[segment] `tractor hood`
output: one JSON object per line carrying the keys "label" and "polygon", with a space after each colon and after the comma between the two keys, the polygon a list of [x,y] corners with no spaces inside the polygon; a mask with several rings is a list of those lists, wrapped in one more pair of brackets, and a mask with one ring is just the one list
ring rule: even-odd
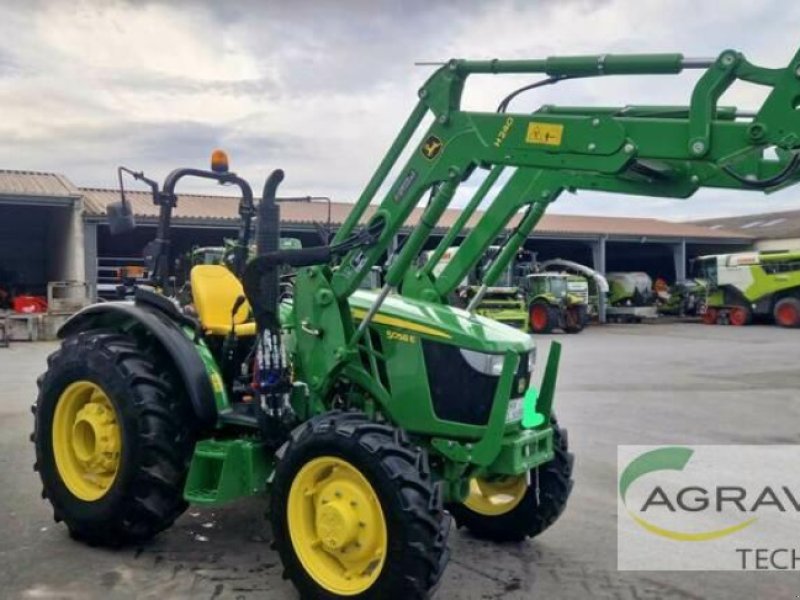
{"label": "tractor hood", "polygon": [[[396,295],[390,295],[385,300],[373,323],[418,335],[422,337],[488,353],[501,353],[511,350],[519,353],[528,352],[533,349],[534,344],[530,336],[514,328],[478,315],[473,315],[461,309],[403,297]],[[366,291],[357,291],[351,297],[349,302],[354,316],[357,321],[362,319],[377,297],[377,293]]]}

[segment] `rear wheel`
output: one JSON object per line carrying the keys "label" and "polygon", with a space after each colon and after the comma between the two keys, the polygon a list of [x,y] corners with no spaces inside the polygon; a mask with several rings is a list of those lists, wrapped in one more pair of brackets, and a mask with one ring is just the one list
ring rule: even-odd
{"label": "rear wheel", "polygon": [[738,326],[742,326],[749,325],[752,320],[752,311],[747,305],[735,305],[729,311],[729,321],[731,325]]}
{"label": "rear wheel", "polygon": [[145,352],[134,337],[100,331],[89,331],[64,340],[61,348],[48,358],[48,371],[39,379],[39,395],[35,406],[35,429],[32,438],[36,448],[36,465],[43,484],[43,495],[53,506],[55,521],[65,521],[72,536],[94,544],[114,545],[147,539],[170,526],[186,507],[182,494],[192,450],[191,433],[187,425],[189,414],[180,389],[152,351]]}
{"label": "rear wheel", "polygon": [[702,320],[704,324],[709,325],[713,325],[717,324],[719,316],[719,311],[715,308],[707,307],[704,312],[702,316]]}
{"label": "rear wheel", "polygon": [[285,568],[285,577],[291,579],[303,598],[426,598],[438,581],[448,558],[446,543],[449,521],[442,508],[440,488],[433,484],[425,453],[412,445],[397,429],[370,421],[362,413],[329,413],[310,420],[299,428],[281,454],[273,484],[270,515],[276,546]]}
{"label": "rear wheel", "polygon": [[558,315],[554,308],[545,302],[536,301],[532,304],[529,311],[529,319],[530,329],[532,333],[541,334],[546,334],[551,332],[558,324]]}
{"label": "rear wheel", "polygon": [[796,298],[783,298],[777,302],[774,308],[774,318],[776,323],[780,326],[790,328],[796,328],[800,327],[800,300]]}
{"label": "rear wheel", "polygon": [[568,450],[567,431],[560,429],[554,418],[552,422],[555,459],[539,468],[537,494],[537,473],[530,472],[531,485],[528,485],[526,475],[491,480],[473,479],[470,483],[470,493],[464,503],[448,506],[459,527],[465,527],[476,537],[497,542],[519,541],[540,535],[554,523],[564,511],[573,486],[572,473],[575,458]]}
{"label": "rear wheel", "polygon": [[565,320],[564,331],[567,333],[572,334],[581,332],[585,327],[586,323],[586,307],[583,305],[577,305],[566,308],[565,313]]}

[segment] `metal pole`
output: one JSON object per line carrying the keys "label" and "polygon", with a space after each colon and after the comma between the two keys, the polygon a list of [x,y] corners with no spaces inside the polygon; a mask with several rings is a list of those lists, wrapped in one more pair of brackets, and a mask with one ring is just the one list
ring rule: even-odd
{"label": "metal pole", "polygon": [[440,242],[429,259],[420,271],[423,274],[430,274],[443,255],[462,231],[471,217],[497,180],[504,169],[504,165],[495,165],[476,191],[474,195],[466,206],[461,212],[456,222],[449,230]]}
{"label": "metal pole", "polygon": [[392,286],[388,283],[384,285],[375,301],[369,309],[363,320],[361,322],[351,341],[352,346],[356,345],[368,328],[370,323],[379,310],[385,299],[392,290]]}
{"label": "metal pole", "polygon": [[488,289],[488,285],[483,283],[476,294],[471,301],[466,310],[471,314],[474,314],[474,312],[482,300],[485,294]]}
{"label": "metal pole", "polygon": [[694,69],[707,68],[711,66],[715,63],[716,59],[712,58],[704,57],[689,57],[683,59],[681,64],[684,69]]}

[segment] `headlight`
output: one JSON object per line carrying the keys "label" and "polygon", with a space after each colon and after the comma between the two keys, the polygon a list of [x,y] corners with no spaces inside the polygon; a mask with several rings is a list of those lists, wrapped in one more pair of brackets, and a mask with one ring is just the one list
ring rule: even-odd
{"label": "headlight", "polygon": [[537,347],[535,347],[528,353],[528,373],[533,374],[535,368],[537,355]]}
{"label": "headlight", "polygon": [[505,354],[491,354],[468,350],[460,348],[461,355],[471,368],[485,375],[499,377],[502,373]]}

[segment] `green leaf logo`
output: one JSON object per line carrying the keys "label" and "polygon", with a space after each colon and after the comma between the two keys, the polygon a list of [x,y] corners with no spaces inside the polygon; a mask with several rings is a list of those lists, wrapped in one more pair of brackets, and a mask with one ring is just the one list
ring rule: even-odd
{"label": "green leaf logo", "polygon": [[651,473],[661,471],[682,471],[690,460],[694,453],[692,449],[684,447],[666,447],[644,453],[629,463],[620,476],[619,485],[619,493],[628,513],[637,524],[652,534],[677,541],[690,542],[708,541],[721,538],[737,532],[753,524],[758,519],[754,517],[727,528],[702,532],[691,533],[665,529],[645,520],[631,510],[627,504],[627,493],[631,485],[640,478]]}

